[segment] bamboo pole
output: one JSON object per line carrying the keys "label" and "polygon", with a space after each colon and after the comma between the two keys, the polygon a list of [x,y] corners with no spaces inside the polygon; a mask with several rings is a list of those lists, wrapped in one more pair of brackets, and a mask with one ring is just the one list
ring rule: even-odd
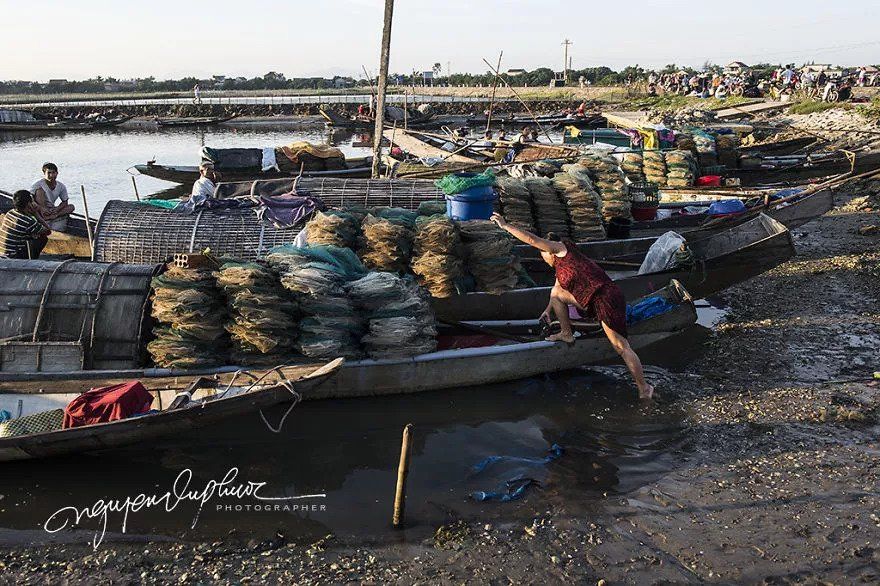
{"label": "bamboo pole", "polygon": [[90,217],[88,209],[88,204],[84,185],[81,185],[82,198],[84,210],[84,214],[87,230],[88,239],[91,253],[91,259],[94,260],[94,237],[90,220]]}
{"label": "bamboo pole", "polygon": [[[537,118],[530,108],[511,85],[507,81],[500,77],[499,70],[493,69],[496,78],[503,82],[508,89],[509,89],[526,109],[529,114],[532,118],[534,122],[547,138],[552,145],[553,141],[552,139],[544,128],[537,120]],[[483,61],[491,70],[492,66],[484,57]]]}
{"label": "bamboo pole", "polygon": [[383,31],[380,59],[380,67],[378,83],[373,149],[372,178],[379,178],[379,172],[381,160],[381,146],[383,137],[384,121],[384,112],[390,54],[391,34],[391,29],[393,17],[394,0],[385,0]]}
{"label": "bamboo pole", "polygon": [[403,432],[400,457],[398,471],[393,514],[392,525],[396,528],[402,528],[404,521],[405,513],[406,483],[408,474],[410,454],[410,444],[412,429],[412,423],[405,425]]}
{"label": "bamboo pole", "polygon": [[136,183],[136,179],[134,175],[131,176],[131,177],[133,185],[134,191],[135,196],[137,201],[141,201],[139,195],[138,189]]}
{"label": "bamboo pole", "polygon": [[[485,132],[489,132],[491,123],[493,110],[494,102],[496,95],[497,88],[498,82],[498,76],[496,75],[493,82],[493,86],[489,108],[487,118],[487,123],[486,127]],[[497,70],[500,71],[500,67],[502,59],[503,53],[503,49],[499,55],[497,66]]]}

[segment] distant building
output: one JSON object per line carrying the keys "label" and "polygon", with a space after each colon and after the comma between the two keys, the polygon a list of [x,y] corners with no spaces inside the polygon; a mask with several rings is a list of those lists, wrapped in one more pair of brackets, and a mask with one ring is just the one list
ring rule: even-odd
{"label": "distant building", "polygon": [[528,72],[524,69],[508,69],[506,73],[509,77],[514,77],[526,74]]}
{"label": "distant building", "polygon": [[723,72],[728,75],[741,75],[750,69],[749,66],[742,62],[738,61],[734,61],[728,64],[727,64]]}
{"label": "distant building", "polygon": [[63,79],[50,79],[48,83],[51,85],[55,85],[62,86],[67,84],[69,80]]}
{"label": "distant building", "polygon": [[345,77],[337,76],[333,78],[333,84],[336,89],[340,89],[352,87],[357,83],[352,77]]}
{"label": "distant building", "polygon": [[104,91],[111,92],[117,92],[135,90],[138,86],[138,80],[130,79],[128,80],[110,81],[104,83]]}

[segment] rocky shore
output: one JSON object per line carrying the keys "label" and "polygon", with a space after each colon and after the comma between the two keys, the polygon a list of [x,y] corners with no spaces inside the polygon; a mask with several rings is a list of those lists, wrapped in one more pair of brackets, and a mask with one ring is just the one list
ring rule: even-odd
{"label": "rocky shore", "polygon": [[439,527],[430,539],[365,546],[329,536],[314,543],[290,543],[282,536],[262,542],[108,542],[96,552],[79,542],[41,546],[0,545],[0,569],[5,581],[23,584],[94,582],[180,584],[217,583],[548,583],[561,581],[587,583],[877,583],[880,579],[880,424],[880,387],[871,374],[879,370],[880,322],[880,181],[837,194],[835,211],[793,232],[799,255],[773,271],[727,291],[723,297],[731,312],[683,373],[651,371],[662,396],[653,405],[633,406],[640,409],[687,408],[687,440],[671,472],[629,494],[606,494],[591,511],[563,498],[532,505],[542,512],[529,522],[488,523],[466,519]]}

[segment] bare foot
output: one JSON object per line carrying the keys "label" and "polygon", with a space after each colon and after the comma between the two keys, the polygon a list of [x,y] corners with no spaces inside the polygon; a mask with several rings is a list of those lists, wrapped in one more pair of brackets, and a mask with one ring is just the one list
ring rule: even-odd
{"label": "bare foot", "polygon": [[654,394],[654,390],[655,390],[653,385],[647,384],[645,388],[639,391],[639,400],[651,400]]}
{"label": "bare foot", "polygon": [[566,343],[570,344],[574,343],[574,337],[572,333],[567,333],[559,332],[561,333],[554,334],[546,338],[547,341],[562,341]]}

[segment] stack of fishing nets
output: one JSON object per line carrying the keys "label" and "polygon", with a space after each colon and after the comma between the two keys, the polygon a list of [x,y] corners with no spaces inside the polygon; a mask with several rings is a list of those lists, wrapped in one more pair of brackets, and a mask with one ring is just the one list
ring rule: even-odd
{"label": "stack of fishing nets", "polygon": [[601,212],[604,219],[609,220],[614,217],[631,218],[631,202],[625,176],[621,170],[616,159],[610,154],[598,152],[594,152],[580,159],[578,163],[588,168],[591,176],[595,179],[594,183],[601,200]]}
{"label": "stack of fishing nets", "polygon": [[356,247],[360,231],[360,227],[363,217],[356,213],[345,210],[330,210],[325,212],[318,212],[305,226],[307,240],[310,245],[329,245],[352,248]]}
{"label": "stack of fishing nets", "polygon": [[691,152],[695,155],[697,155],[697,148],[692,134],[686,133],[677,133],[675,134],[674,147],[678,150],[687,150]]}
{"label": "stack of fishing nets", "polygon": [[627,152],[622,154],[621,159],[621,169],[629,180],[634,183],[645,182],[645,176],[643,166],[643,155],[639,152]]}
{"label": "stack of fishing nets", "polygon": [[717,166],[718,161],[715,137],[703,131],[695,130],[693,136],[698,156],[699,165],[703,168]]}
{"label": "stack of fishing nets", "polygon": [[684,150],[674,150],[665,153],[665,159],[667,166],[667,185],[670,187],[686,187],[693,186],[696,179],[699,173],[699,166],[695,156],[690,151]]}
{"label": "stack of fishing nets", "polygon": [[360,339],[366,354],[372,359],[403,358],[434,351],[437,345],[436,339],[437,333],[436,324],[427,293],[421,289],[411,276],[402,277],[392,273],[382,272],[370,272],[361,278],[350,283],[348,289],[351,298],[367,322],[367,333]]}
{"label": "stack of fishing nets", "polygon": [[562,196],[566,203],[571,226],[571,236],[578,242],[597,239],[604,239],[606,235],[599,210],[599,197],[594,188],[589,176],[589,169],[583,165],[577,164],[563,165],[563,173],[556,174],[553,179],[554,186]]}
{"label": "stack of fishing nets", "polygon": [[716,147],[718,162],[719,165],[723,165],[728,169],[734,169],[738,167],[740,140],[739,135],[733,134],[720,134],[716,136]]}
{"label": "stack of fishing nets", "polygon": [[419,283],[427,289],[431,296],[441,298],[448,297],[458,292],[458,285],[462,277],[463,265],[459,255],[461,244],[458,230],[452,220],[442,214],[431,216],[421,216],[417,219],[411,268]]}
{"label": "stack of fishing nets", "polygon": [[497,184],[499,197],[498,199],[503,217],[511,224],[519,228],[532,232],[536,231],[534,224],[531,200],[530,194],[523,179],[511,177],[498,177]]}
{"label": "stack of fishing nets", "polygon": [[490,221],[480,220],[463,221],[458,224],[465,253],[467,271],[474,278],[478,290],[497,294],[515,288],[519,279],[518,275],[519,263],[513,252],[513,242],[506,232]]}
{"label": "stack of fishing nets", "polygon": [[152,330],[156,338],[147,344],[147,348],[157,366],[169,368],[200,368],[220,365],[226,362],[227,341],[224,326],[226,319],[225,301],[218,287],[214,270],[206,267],[187,269],[174,266],[152,280],[153,295],[151,315],[160,323]]}
{"label": "stack of fishing nets", "polygon": [[438,200],[434,201],[424,201],[420,203],[417,209],[417,214],[420,216],[431,216],[441,214],[445,214],[447,210],[447,205],[445,200]]}
{"label": "stack of fishing nets", "polygon": [[225,327],[232,339],[232,360],[235,364],[250,365],[280,365],[291,354],[297,331],[297,305],[280,284],[274,272],[263,264],[235,262],[227,262],[221,266],[216,282],[226,293],[229,318]]}
{"label": "stack of fishing nets", "polygon": [[667,169],[664,155],[662,151],[656,150],[647,150],[643,152],[643,167],[646,180],[659,186],[666,186],[667,182]]}
{"label": "stack of fishing nets", "polygon": [[564,237],[569,236],[568,217],[565,205],[557,193],[552,179],[544,177],[533,177],[522,180],[528,191],[534,206],[535,227],[540,235],[544,236],[552,232]]}
{"label": "stack of fishing nets", "polygon": [[299,307],[302,317],[299,323],[299,335],[293,347],[305,356],[324,359],[339,357],[356,358],[361,355],[359,343],[364,323],[346,291],[346,285],[351,281],[364,275],[366,271],[360,261],[351,249],[332,246],[311,246],[303,249],[290,244],[271,249],[266,261],[281,275],[281,284],[292,293]]}
{"label": "stack of fishing nets", "polygon": [[364,219],[361,228],[362,232],[359,244],[359,255],[365,266],[372,270],[395,272],[403,272],[407,270],[412,252],[412,243],[415,227],[416,212],[399,208],[375,207]]}

